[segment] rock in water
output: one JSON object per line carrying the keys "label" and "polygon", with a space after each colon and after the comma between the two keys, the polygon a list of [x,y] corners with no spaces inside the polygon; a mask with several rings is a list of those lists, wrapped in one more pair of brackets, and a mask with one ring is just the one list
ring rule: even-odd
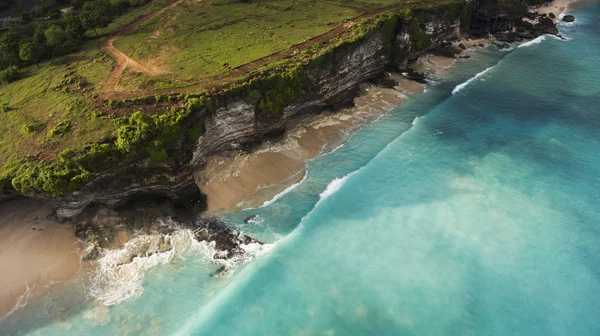
{"label": "rock in water", "polygon": [[257,215],[250,215],[248,216],[244,219],[244,223],[248,223],[249,222],[257,217]]}
{"label": "rock in water", "polygon": [[460,48],[464,50],[466,50],[467,49],[465,45],[462,43],[461,43],[457,46]]}
{"label": "rock in water", "polygon": [[216,259],[231,259],[243,255],[245,251],[240,245],[247,245],[252,243],[263,244],[252,237],[236,231],[220,220],[215,218],[203,218],[196,223],[196,227],[194,230],[194,236],[199,241],[205,241],[209,243],[214,242],[217,253],[212,257]]}
{"label": "rock in water", "polygon": [[568,22],[573,22],[575,21],[575,17],[572,15],[565,15],[562,19],[563,21]]}

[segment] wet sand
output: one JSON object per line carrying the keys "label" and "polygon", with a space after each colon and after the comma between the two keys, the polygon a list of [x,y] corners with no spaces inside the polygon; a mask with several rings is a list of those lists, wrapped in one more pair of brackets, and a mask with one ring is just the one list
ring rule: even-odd
{"label": "wet sand", "polygon": [[229,211],[260,206],[290,186],[302,180],[306,170],[306,161],[343,144],[351,133],[361,125],[371,121],[395,106],[401,103],[405,94],[421,93],[425,90],[422,84],[409,80],[399,74],[390,73],[386,74],[398,83],[394,88],[385,88],[366,84],[361,87],[361,94],[354,101],[355,106],[334,112],[328,111],[307,120],[302,120],[299,125],[291,126],[297,122],[291,121],[285,136],[279,141],[264,144],[252,153],[240,153],[232,158],[217,156],[210,157],[205,170],[196,173],[196,177],[201,189],[207,196],[209,212]]}
{"label": "wet sand", "polygon": [[456,60],[455,58],[428,54],[421,57],[415,62],[414,67],[415,71],[422,73],[429,76],[436,75],[440,75],[444,73],[450,69],[455,64]]}
{"label": "wet sand", "polygon": [[80,261],[79,254],[83,247],[74,234],[72,228],[46,218],[52,211],[41,202],[27,199],[20,199],[0,203],[0,317],[9,313],[18,305],[22,305],[36,296],[36,290],[43,289],[66,282],[74,277],[80,268]]}

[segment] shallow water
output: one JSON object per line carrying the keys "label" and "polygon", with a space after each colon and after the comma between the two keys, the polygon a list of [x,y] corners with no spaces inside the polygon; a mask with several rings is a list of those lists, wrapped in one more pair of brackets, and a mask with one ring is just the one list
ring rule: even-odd
{"label": "shallow water", "polygon": [[[568,42],[549,37],[505,53],[491,48],[460,64],[446,77],[371,124],[363,127],[340,149],[309,162],[307,178],[295,188],[262,208],[224,215],[228,222],[272,245],[226,276],[210,277],[218,265],[211,264],[202,248],[189,248],[180,255],[150,269],[142,279],[141,293],[108,308],[84,295],[86,287],[77,283],[0,321],[0,328],[8,334],[58,335],[62,334],[119,335],[389,335],[600,335],[600,217],[600,71],[597,60],[600,49],[600,5],[595,5],[576,11],[577,23],[559,27]],[[242,222],[248,214],[260,215],[248,225]],[[460,85],[489,68],[466,85]]]}

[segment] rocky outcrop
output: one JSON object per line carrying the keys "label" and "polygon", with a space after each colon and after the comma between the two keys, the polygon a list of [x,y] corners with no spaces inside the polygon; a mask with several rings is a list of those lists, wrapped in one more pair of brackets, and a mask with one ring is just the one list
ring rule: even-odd
{"label": "rocky outcrop", "polygon": [[[108,188],[104,190],[97,190],[101,181],[97,179],[94,183],[88,185],[81,190],[70,195],[62,196],[49,200],[51,206],[55,209],[56,216],[60,219],[72,219],[78,216],[87,208],[92,205],[97,204],[112,208],[123,207],[130,203],[143,199],[168,200],[176,207],[180,209],[188,209],[197,212],[202,211],[206,206],[206,202],[205,195],[202,194],[191,177],[186,179],[182,182],[173,186],[158,185],[160,184],[146,186],[132,185],[123,186],[122,188]],[[110,174],[100,178],[112,179],[114,175]]]}
{"label": "rocky outcrop", "polygon": [[567,15],[563,16],[562,20],[565,22],[573,22],[575,21],[575,17],[572,15]]}

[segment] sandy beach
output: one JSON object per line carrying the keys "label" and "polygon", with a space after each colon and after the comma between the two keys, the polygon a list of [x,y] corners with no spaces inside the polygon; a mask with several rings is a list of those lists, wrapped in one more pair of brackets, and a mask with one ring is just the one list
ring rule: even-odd
{"label": "sandy beach", "polygon": [[63,283],[74,277],[80,268],[80,261],[79,254],[82,249],[82,244],[78,241],[70,227],[56,222],[47,218],[52,210],[41,202],[27,199],[19,199],[0,203],[0,317],[10,313],[17,305],[21,306],[36,296],[36,290]]}

